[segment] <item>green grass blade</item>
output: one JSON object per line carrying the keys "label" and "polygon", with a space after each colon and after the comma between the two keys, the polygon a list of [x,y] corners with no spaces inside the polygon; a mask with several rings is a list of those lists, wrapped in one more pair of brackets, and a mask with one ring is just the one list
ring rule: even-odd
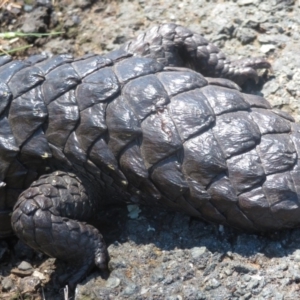
{"label": "green grass blade", "polygon": [[20,51],[24,50],[33,46],[34,45],[27,45],[25,46],[14,48],[10,50],[5,51],[0,48],[0,56],[5,55],[19,51]]}
{"label": "green grass blade", "polygon": [[40,37],[56,35],[62,34],[65,32],[59,32],[41,33],[31,33],[13,32],[3,32],[5,33],[0,33],[0,39],[10,39],[18,37]]}

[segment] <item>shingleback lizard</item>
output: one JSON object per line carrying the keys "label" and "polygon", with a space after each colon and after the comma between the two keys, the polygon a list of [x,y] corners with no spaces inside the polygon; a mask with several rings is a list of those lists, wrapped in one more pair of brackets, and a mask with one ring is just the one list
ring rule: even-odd
{"label": "shingleback lizard", "polygon": [[249,78],[258,79],[256,69],[271,67],[264,58],[251,58],[230,62],[220,50],[200,35],[174,23],[154,27],[119,49],[105,55],[89,55],[76,59],[67,54],[48,58],[40,54],[19,62],[5,55],[0,58],[0,238],[11,234],[10,220],[16,235],[29,246],[50,256],[67,261],[74,269],[68,281],[72,287],[85,276],[93,266],[106,269],[109,258],[103,238],[97,229],[84,223],[107,204],[120,201],[148,205],[154,205],[179,211],[213,222],[251,231],[263,231],[294,227],[300,225],[300,162],[300,126],[286,113],[273,109],[263,97],[242,93],[239,85]]}

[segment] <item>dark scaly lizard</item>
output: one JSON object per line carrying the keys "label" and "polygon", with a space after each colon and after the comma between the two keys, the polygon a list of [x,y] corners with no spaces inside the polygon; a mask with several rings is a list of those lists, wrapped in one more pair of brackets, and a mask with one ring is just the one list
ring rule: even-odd
{"label": "dark scaly lizard", "polygon": [[102,236],[93,226],[83,223],[107,204],[116,201],[158,206],[180,211],[209,221],[252,231],[264,231],[300,226],[300,179],[298,154],[300,150],[300,126],[286,113],[271,109],[269,104],[263,97],[241,93],[239,85],[249,78],[257,79],[256,69],[271,67],[263,58],[252,59],[229,62],[217,47],[211,44],[200,35],[173,23],[153,28],[118,50],[103,56],[91,55],[76,59],[68,55],[61,55],[49,58],[39,55],[23,61],[13,61],[9,56],[0,57],[0,155],[0,237],[10,234],[9,221],[12,208],[12,227],[19,238],[31,247],[48,255],[66,261],[75,268],[67,281],[72,287],[86,275],[92,267],[106,268],[109,257]]}

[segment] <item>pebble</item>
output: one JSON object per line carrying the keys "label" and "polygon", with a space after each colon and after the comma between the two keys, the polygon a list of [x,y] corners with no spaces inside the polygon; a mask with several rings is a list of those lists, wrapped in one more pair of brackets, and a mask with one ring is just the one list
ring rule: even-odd
{"label": "pebble", "polygon": [[277,84],[276,80],[271,80],[265,84],[264,87],[264,94],[267,95],[274,94],[280,87],[278,83]]}
{"label": "pebble", "polygon": [[137,293],[139,289],[138,286],[132,283],[133,284],[129,284],[124,290],[122,294],[126,296],[130,296]]}
{"label": "pebble", "polygon": [[172,280],[172,276],[171,278],[170,276],[168,280],[168,275],[166,278],[161,267],[160,265],[159,267],[155,268],[151,276],[151,280],[154,284],[162,281],[165,280],[165,283],[169,284]]}
{"label": "pebble", "polygon": [[38,7],[30,14],[25,15],[25,19],[24,20],[23,25],[20,30],[21,31],[27,33],[46,32],[47,28],[47,27],[43,20],[49,17],[49,10],[45,7]]}
{"label": "pebble", "polygon": [[13,268],[11,271],[12,274],[22,277],[30,276],[34,271],[34,270],[31,264],[25,261],[22,261],[18,266],[17,268]]}
{"label": "pebble", "polygon": [[112,288],[115,288],[120,285],[120,281],[121,282],[119,278],[111,277],[106,281],[106,287],[114,289]]}
{"label": "pebble", "polygon": [[207,248],[205,247],[195,247],[191,249],[191,255],[193,259],[197,259],[206,252],[207,252]]}
{"label": "pebble", "polygon": [[238,0],[237,2],[239,6],[245,6],[252,5],[256,5],[258,1],[246,0]]}
{"label": "pebble", "polygon": [[20,281],[20,288],[23,293],[31,293],[35,292],[40,285],[41,283],[40,279],[36,277],[30,276],[28,277],[22,278]]}
{"label": "pebble", "polygon": [[18,265],[18,269],[22,271],[26,271],[34,269],[33,268],[31,264],[25,261],[23,261]]}
{"label": "pebble", "polygon": [[209,280],[207,284],[205,289],[207,290],[214,289],[220,286],[222,284],[215,278],[211,278],[213,279]]}
{"label": "pebble", "polygon": [[42,273],[36,270],[35,270],[32,275],[33,276],[39,278],[40,280],[44,280],[47,278]]}
{"label": "pebble", "polygon": [[271,51],[275,50],[276,48],[274,45],[270,44],[265,44],[260,47],[260,51],[265,54],[266,54]]}
{"label": "pebble", "polygon": [[1,282],[2,288],[3,291],[5,292],[11,290],[13,286],[13,282],[11,278],[9,277],[4,277]]}
{"label": "pebble", "polygon": [[244,45],[249,43],[256,39],[256,33],[253,29],[249,28],[241,28],[237,30],[236,36],[240,42]]}
{"label": "pebble", "polygon": [[285,44],[289,39],[286,35],[280,34],[265,34],[263,35],[259,35],[258,38],[258,42],[261,44],[272,44],[276,46],[276,47],[280,47],[280,46]]}
{"label": "pebble", "polygon": [[300,262],[300,249],[298,249],[294,251],[292,255],[293,255],[294,259],[296,262]]}

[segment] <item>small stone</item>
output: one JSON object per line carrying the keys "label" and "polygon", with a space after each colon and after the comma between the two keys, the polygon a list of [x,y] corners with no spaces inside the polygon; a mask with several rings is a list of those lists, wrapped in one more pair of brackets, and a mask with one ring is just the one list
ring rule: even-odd
{"label": "small stone", "polygon": [[23,6],[23,10],[26,12],[31,12],[33,10],[33,6],[31,5],[26,4]]}
{"label": "small stone", "polygon": [[224,268],[224,273],[228,276],[232,275],[233,271],[233,269],[231,268],[226,268],[225,270]]}
{"label": "small stone", "polygon": [[151,276],[151,280],[153,283],[157,283],[162,281],[163,279],[164,281],[165,276],[161,267],[156,267],[158,268],[155,268],[152,275]]}
{"label": "small stone", "polygon": [[261,292],[261,296],[265,299],[274,299],[273,296],[273,291],[271,289],[267,288],[266,288]]}
{"label": "small stone", "polygon": [[207,249],[204,245],[203,247],[196,247],[192,248],[190,252],[193,259],[197,259],[198,258],[207,251]]}
{"label": "small stone", "polygon": [[294,251],[293,256],[295,261],[300,262],[300,250],[298,249]]}
{"label": "small stone", "polygon": [[48,9],[45,7],[37,7],[32,14],[29,14],[25,15],[25,19],[21,28],[21,31],[27,33],[37,32],[41,32],[42,30],[46,30],[46,25],[44,21],[43,23],[43,19],[48,17]]}
{"label": "small stone", "polygon": [[77,6],[83,9],[85,9],[91,6],[91,5],[93,1],[89,0],[78,0],[74,1],[74,6]]}
{"label": "small stone", "polygon": [[237,4],[240,6],[255,5],[257,5],[257,1],[253,0],[255,1],[251,0],[238,0]]}
{"label": "small stone", "polygon": [[115,288],[120,285],[120,281],[121,282],[119,278],[113,277],[114,278],[109,278],[106,283],[106,287],[109,288]]}
{"label": "small stone", "polygon": [[255,279],[251,280],[251,281],[248,286],[249,289],[252,289],[258,287],[259,283],[259,281]]}
{"label": "small stone", "polygon": [[207,284],[205,289],[208,290],[214,289],[220,286],[222,284],[215,278],[213,278],[207,282],[209,283]]}
{"label": "small stone", "polygon": [[293,281],[298,282],[299,282],[300,278],[300,274],[299,270],[292,270],[291,272]]}
{"label": "small stone", "polygon": [[140,293],[142,295],[146,294],[147,292],[148,294],[149,288],[143,287],[142,287]]}
{"label": "small stone", "polygon": [[[116,269],[125,268],[127,267],[127,263],[125,259],[120,256],[119,257],[115,257],[115,258],[110,260],[108,265],[109,269]],[[111,245],[108,249],[108,253],[109,252]]]}
{"label": "small stone", "polygon": [[132,204],[134,205],[127,205],[128,213],[129,211],[128,216],[132,219],[136,219],[138,218],[140,213],[141,213],[141,210],[138,205]]}
{"label": "small stone", "polygon": [[[287,90],[292,96],[296,97],[297,95],[297,94],[299,87],[296,82],[292,81],[286,84],[286,88]],[[298,253],[297,258],[295,256],[295,259],[299,259],[297,260],[299,263],[300,259],[300,253],[299,255]],[[299,251],[298,249],[297,251]]]}
{"label": "small stone", "polygon": [[274,45],[270,44],[265,44],[261,46],[260,51],[265,54],[266,54],[271,51],[275,50],[276,48]]}
{"label": "small stone", "polygon": [[227,251],[226,255],[230,258],[233,258],[234,257],[232,252],[231,251]]}
{"label": "small stone", "polygon": [[31,264],[25,261],[23,261],[18,265],[18,269],[22,271],[26,271],[34,269],[33,268]]}
{"label": "small stone", "polygon": [[278,267],[277,270],[281,271],[285,271],[288,270],[288,264],[285,262],[281,263]]}
{"label": "small stone", "polygon": [[173,278],[169,273],[165,278],[163,282],[164,282],[165,285],[168,285],[174,282],[174,279]]}
{"label": "small stone", "polygon": [[165,299],[168,300],[183,300],[182,296],[180,295],[172,295],[167,298]]}
{"label": "small stone", "polygon": [[244,293],[243,299],[246,300],[251,299],[252,294],[250,293],[246,293],[245,295]]}
{"label": "small stone", "polygon": [[182,290],[184,298],[185,299],[198,299],[198,291],[196,287],[195,289],[195,287],[191,285],[188,285],[183,287],[183,292]]}
{"label": "small stone", "polygon": [[281,34],[265,34],[263,35],[259,35],[258,37],[258,41],[262,44],[272,44],[276,45],[277,48],[279,45],[283,45],[288,42],[288,38],[285,35]]}
{"label": "small stone", "polygon": [[236,35],[236,36],[238,39],[243,45],[251,43],[252,41],[256,39],[256,33],[253,29],[249,28],[241,28],[237,30]]}
{"label": "small stone", "polygon": [[274,300],[284,300],[284,298],[283,294],[276,292],[274,292]]}
{"label": "small stone", "polygon": [[258,272],[258,268],[254,265],[245,263],[236,263],[233,268],[235,269],[233,270],[241,274],[256,274]]}
{"label": "small stone", "polygon": [[129,296],[137,293],[139,289],[138,286],[132,283],[133,284],[130,284],[124,289],[123,294],[127,296]]}
{"label": "small stone", "polygon": [[251,276],[247,274],[246,273],[243,277],[243,280],[247,282],[251,280]]}
{"label": "small stone", "polygon": [[247,28],[257,29],[259,26],[259,21],[255,20],[253,20],[249,19],[248,21],[247,19],[243,25],[243,27],[249,27]]}
{"label": "small stone", "polygon": [[279,84],[274,80],[272,80],[268,82],[264,85],[263,93],[264,92],[265,97],[266,97],[271,94],[274,94],[279,88]]}
{"label": "small stone", "polygon": [[11,278],[9,277],[4,277],[2,281],[1,280],[2,289],[4,292],[7,291],[11,290],[11,289],[13,286],[13,282]]}
{"label": "small stone", "polygon": [[32,275],[33,276],[39,278],[40,280],[44,280],[47,278],[40,272],[35,270]]}
{"label": "small stone", "polygon": [[11,273],[16,275],[22,277],[30,276],[33,272],[33,269],[32,265],[25,261],[22,261],[17,268],[12,269],[11,272]]}
{"label": "small stone", "polygon": [[39,287],[41,282],[40,281],[37,277],[29,276],[31,277],[22,278],[20,282],[20,288],[23,293],[31,293],[36,292],[37,288]]}

